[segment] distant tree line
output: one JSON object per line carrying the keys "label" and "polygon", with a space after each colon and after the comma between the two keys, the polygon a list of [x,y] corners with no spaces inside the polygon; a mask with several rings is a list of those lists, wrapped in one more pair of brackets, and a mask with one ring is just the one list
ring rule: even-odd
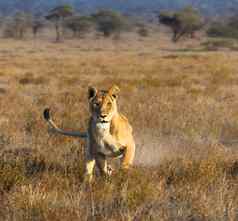
{"label": "distant tree line", "polygon": [[28,31],[31,30],[35,38],[36,38],[38,34],[43,28],[52,24],[54,28],[56,35],[56,42],[62,41],[64,36],[64,31],[67,30],[71,31],[74,37],[82,37],[85,33],[89,32],[93,28],[100,33],[105,37],[109,37],[115,34],[118,35],[122,32],[130,29],[129,19],[118,12],[111,10],[101,10],[97,12],[87,16],[78,14],[74,10],[72,6],[68,5],[61,5],[50,10],[46,16],[39,16],[41,15],[33,16],[30,14],[21,12],[17,12],[14,16],[6,18],[5,20],[4,37],[13,37],[19,39],[23,39]]}
{"label": "distant tree line", "polygon": [[[126,16],[116,11],[110,10],[100,10],[94,13],[87,15],[82,15],[76,11],[71,5],[60,5],[50,10],[46,13],[44,15],[40,14],[33,15],[29,13],[19,12],[12,16],[11,17],[1,18],[1,24],[3,31],[4,37],[10,37],[18,39],[23,39],[30,30],[35,39],[42,30],[47,27],[51,27],[54,29],[56,42],[60,42],[64,40],[66,32],[71,33],[73,38],[81,38],[85,36],[85,34],[95,31],[99,33],[106,38],[113,36],[120,37],[121,33],[134,30],[142,37],[147,37],[150,32],[148,22],[144,22],[142,19],[138,19]],[[207,31],[207,35],[211,37],[217,37],[238,38],[238,15],[235,14],[225,21],[219,22],[213,22],[209,26],[198,10],[190,6],[189,6],[176,11],[161,11],[157,13],[159,24],[166,26],[171,30],[172,38],[171,36],[172,41],[177,42],[183,38],[193,38],[196,36],[196,32],[208,26]]]}

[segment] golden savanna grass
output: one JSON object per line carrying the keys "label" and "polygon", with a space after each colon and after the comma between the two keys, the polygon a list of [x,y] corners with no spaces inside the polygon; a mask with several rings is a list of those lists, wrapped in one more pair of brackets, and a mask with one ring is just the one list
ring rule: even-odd
{"label": "golden savanna grass", "polygon": [[[237,144],[223,146],[222,141],[229,141],[238,138],[238,65],[238,54],[234,52],[186,52],[176,51],[170,52],[154,47],[145,40],[139,40],[135,46],[126,46],[121,42],[104,42],[98,39],[98,47],[89,43],[70,41],[61,44],[39,41],[35,42],[23,41],[1,40],[0,45],[0,171],[0,220],[14,220],[18,221],[37,220],[43,221],[72,220],[109,220],[113,221],[124,220],[159,220],[163,221],[178,220],[190,221],[205,220],[238,220],[238,160]],[[84,143],[77,139],[57,136],[49,131],[42,117],[42,112],[45,107],[51,107],[55,119],[61,127],[75,129],[86,130],[88,114],[87,97],[87,89],[89,84],[106,90],[111,84],[118,84],[122,90],[119,99],[119,110],[128,117],[133,126],[137,147],[135,166],[129,172],[120,171],[107,181],[98,176],[90,188],[83,184],[83,153]]]}

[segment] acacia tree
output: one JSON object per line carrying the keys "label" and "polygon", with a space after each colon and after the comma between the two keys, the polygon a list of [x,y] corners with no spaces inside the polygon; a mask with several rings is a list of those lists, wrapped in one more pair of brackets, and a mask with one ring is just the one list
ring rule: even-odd
{"label": "acacia tree", "polygon": [[173,35],[172,39],[175,43],[176,42],[182,37],[186,35],[191,35],[189,36],[193,37],[195,32],[203,27],[203,20],[199,12],[191,7],[187,7],[175,13],[173,12],[161,12],[159,16],[159,22],[171,28]]}
{"label": "acacia tree", "polygon": [[35,39],[37,36],[37,35],[41,29],[45,26],[45,22],[43,18],[39,17],[35,17],[34,19],[33,17],[32,24],[32,32]]}
{"label": "acacia tree", "polygon": [[120,14],[120,13],[110,10],[102,10],[92,15],[93,19],[94,18],[96,26],[98,31],[103,33],[104,37],[110,37],[113,33],[117,33],[118,34],[122,31],[127,29],[128,27],[128,23],[125,17]]}
{"label": "acacia tree", "polygon": [[63,6],[59,6],[51,10],[47,16],[46,17],[47,20],[49,20],[54,23],[56,34],[56,42],[60,42],[62,39],[62,31],[63,23],[65,19],[65,18],[69,17],[73,15],[73,7],[69,5],[61,5]]}

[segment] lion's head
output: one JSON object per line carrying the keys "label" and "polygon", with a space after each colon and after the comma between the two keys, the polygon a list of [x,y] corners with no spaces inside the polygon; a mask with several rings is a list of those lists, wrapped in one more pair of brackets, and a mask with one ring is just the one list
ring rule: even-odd
{"label": "lion's head", "polygon": [[117,104],[116,102],[117,96],[120,90],[116,85],[113,85],[108,91],[104,90],[97,90],[97,89],[93,87],[89,87],[88,91],[89,107],[92,116],[95,121],[99,123],[105,123],[110,122],[113,117],[116,112],[117,114]]}

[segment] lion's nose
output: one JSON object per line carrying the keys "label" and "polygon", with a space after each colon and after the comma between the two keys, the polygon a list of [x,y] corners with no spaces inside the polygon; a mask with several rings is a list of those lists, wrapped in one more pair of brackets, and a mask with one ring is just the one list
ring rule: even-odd
{"label": "lion's nose", "polygon": [[100,115],[101,118],[105,118],[107,115],[103,114]]}

